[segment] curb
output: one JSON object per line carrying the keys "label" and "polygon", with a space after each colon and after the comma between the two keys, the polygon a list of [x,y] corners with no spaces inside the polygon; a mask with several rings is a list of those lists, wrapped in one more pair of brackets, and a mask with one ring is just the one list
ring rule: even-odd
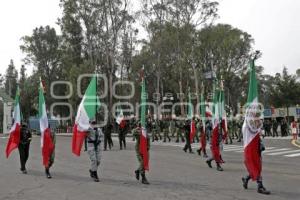
{"label": "curb", "polygon": [[299,148],[300,148],[300,142],[299,142],[296,140],[292,140],[291,143],[293,145]]}

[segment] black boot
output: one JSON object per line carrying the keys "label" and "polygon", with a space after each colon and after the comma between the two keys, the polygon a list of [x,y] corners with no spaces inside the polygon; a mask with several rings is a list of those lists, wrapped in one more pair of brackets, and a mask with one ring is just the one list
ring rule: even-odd
{"label": "black boot", "polygon": [[135,170],[135,176],[138,181],[140,178],[140,171],[139,170]]}
{"label": "black boot", "polygon": [[248,177],[242,177],[242,180],[244,189],[248,189],[248,181],[250,180],[250,176],[246,176]]}
{"label": "black boot", "polygon": [[220,171],[224,171],[220,164],[218,162],[217,164],[217,170]]}
{"label": "black boot", "polygon": [[207,160],[206,163],[208,164],[209,168],[212,168],[211,162],[213,161],[211,160]]}
{"label": "black boot", "polygon": [[93,174],[93,178],[94,182],[99,182],[99,178],[96,170],[95,172],[94,170]]}
{"label": "black boot", "polygon": [[267,195],[271,194],[271,192],[267,190],[265,190],[267,189],[263,186],[262,181],[258,181],[257,184],[258,182],[258,187],[257,191],[258,193]]}
{"label": "black boot", "polygon": [[90,176],[92,178],[94,178],[94,174],[93,171],[89,170]]}
{"label": "black boot", "polygon": [[50,173],[49,168],[46,168],[45,171],[46,177],[49,179],[53,178],[52,177]]}
{"label": "black boot", "polygon": [[20,169],[23,174],[27,174],[27,171],[25,167]]}
{"label": "black boot", "polygon": [[142,178],[142,184],[149,184],[148,180],[146,178],[145,173],[143,173],[141,174]]}
{"label": "black boot", "polygon": [[197,151],[199,156],[201,156],[201,149],[198,149]]}

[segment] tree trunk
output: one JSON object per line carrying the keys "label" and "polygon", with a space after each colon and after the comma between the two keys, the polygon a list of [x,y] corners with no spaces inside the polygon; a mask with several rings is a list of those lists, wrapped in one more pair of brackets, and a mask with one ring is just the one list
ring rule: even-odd
{"label": "tree trunk", "polygon": [[[199,87],[198,80],[197,71],[195,67],[193,65],[193,69],[195,80],[195,88],[196,92],[195,90],[196,95],[197,105],[198,105],[200,101],[199,98]],[[200,117],[200,113],[198,108],[196,106],[196,115],[199,115]]]}
{"label": "tree trunk", "polygon": [[183,95],[182,80],[182,70],[180,73],[179,87],[180,93],[180,101],[181,107],[180,105],[181,111],[181,116],[183,117],[185,113],[183,102]]}

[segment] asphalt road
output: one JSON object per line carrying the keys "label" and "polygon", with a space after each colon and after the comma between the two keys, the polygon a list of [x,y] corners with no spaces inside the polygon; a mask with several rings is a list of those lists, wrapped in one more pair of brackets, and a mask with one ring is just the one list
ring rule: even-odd
{"label": "asphalt road", "polygon": [[76,157],[71,154],[70,147],[71,138],[67,137],[57,137],[56,159],[52,171],[53,179],[46,179],[42,165],[39,138],[34,138],[31,147],[28,165],[28,174],[24,175],[19,172],[19,158],[16,150],[9,159],[5,159],[4,152],[7,139],[0,138],[0,199],[45,200],[63,199],[78,200],[88,199],[119,200],[130,200],[151,199],[155,200],[170,199],[174,200],[179,199],[223,200],[270,199],[275,200],[300,199],[300,156],[288,157],[279,152],[287,151],[287,152],[300,150],[290,144],[290,140],[266,140],[266,146],[270,147],[269,154],[276,153],[280,155],[264,155],[263,176],[265,185],[272,193],[270,197],[256,193],[256,183],[250,183],[248,191],[243,189],[241,183],[241,178],[246,172],[242,163],[243,158],[240,149],[240,142],[224,147],[223,156],[226,162],[224,166],[224,172],[219,172],[207,166],[204,159],[195,154],[184,153],[181,148],[182,144],[170,143],[165,144],[159,143],[152,144],[151,148],[150,171],[148,175],[149,185],[143,185],[136,180],[133,173],[137,165],[133,143],[129,142],[127,150],[119,151],[117,141],[113,150],[104,152],[101,166],[100,183],[93,182],[89,177],[89,159],[84,151],[81,157]]}

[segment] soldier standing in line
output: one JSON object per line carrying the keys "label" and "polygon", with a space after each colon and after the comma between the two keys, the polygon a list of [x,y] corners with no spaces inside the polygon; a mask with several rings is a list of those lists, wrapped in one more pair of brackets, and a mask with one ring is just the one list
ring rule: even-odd
{"label": "soldier standing in line", "polygon": [[[135,137],[136,143],[135,148],[137,159],[139,163],[139,166],[137,170],[135,170],[135,175],[137,180],[139,180],[141,174],[142,180],[142,184],[149,184],[149,183],[146,177],[145,172],[143,161],[143,158],[141,153],[140,152],[140,137],[142,133],[141,127],[141,123],[139,122],[138,121],[137,127],[132,130],[133,134],[133,137]],[[149,153],[150,145],[150,140],[148,136],[147,138],[148,151]]]}
{"label": "soldier standing in line", "polygon": [[243,121],[242,117],[238,120],[237,125],[238,139],[237,143],[238,142],[241,142],[242,138],[242,131]]}
{"label": "soldier standing in line", "polygon": [[171,137],[173,137],[174,139],[175,135],[175,131],[176,133],[175,128],[175,120],[172,118],[169,122],[169,133],[171,133]]}
{"label": "soldier standing in line", "polygon": [[86,140],[86,146],[87,152],[89,156],[91,162],[91,166],[89,171],[90,173],[91,178],[96,182],[99,182],[99,179],[97,171],[101,161],[101,140],[103,135],[101,129],[96,127],[96,121],[92,120],[90,123],[90,128],[89,128]]}
{"label": "soldier standing in line", "polygon": [[113,146],[113,142],[112,139],[111,134],[113,127],[113,126],[109,120],[108,122],[104,129],[104,151],[108,150],[107,149],[107,144],[109,148],[109,149],[110,151]]}
{"label": "soldier standing in line", "polygon": [[272,128],[273,134],[272,134],[274,138],[275,136],[278,137],[278,130],[277,132],[278,127],[278,123],[276,119],[273,119],[272,122]]}
{"label": "soldier standing in line", "polygon": [[166,142],[167,137],[170,143],[171,139],[169,136],[169,121],[166,117],[165,119],[162,119],[160,123],[161,124],[161,128],[163,131],[163,142]]}
{"label": "soldier standing in line", "polygon": [[233,135],[233,120],[230,120],[228,123],[228,133],[229,133],[227,138],[226,139],[225,145],[226,144],[228,144],[228,137],[229,139],[229,143],[232,144],[233,142],[232,143]]}
{"label": "soldier standing in line", "polygon": [[185,142],[184,136],[183,136],[182,132],[184,132],[184,122],[181,120],[176,120],[175,122],[176,138],[176,143],[179,143],[179,138],[181,138],[181,141],[184,142]]}
{"label": "soldier standing in line", "polygon": [[30,143],[32,139],[32,135],[30,131],[28,130],[27,125],[26,123],[22,123],[22,126],[20,132],[20,142],[18,148],[20,157],[20,161],[21,167],[20,169],[23,174],[27,174],[26,165],[26,163],[28,159],[29,155]]}
{"label": "soldier standing in line", "polygon": [[236,139],[234,138],[238,139],[238,132],[237,134],[238,128],[238,124],[235,116],[232,121],[232,128],[233,134],[232,139]]}
{"label": "soldier standing in line", "polygon": [[162,139],[160,132],[160,130],[159,121],[156,119],[152,121],[152,141],[153,143],[155,139],[157,141]]}

